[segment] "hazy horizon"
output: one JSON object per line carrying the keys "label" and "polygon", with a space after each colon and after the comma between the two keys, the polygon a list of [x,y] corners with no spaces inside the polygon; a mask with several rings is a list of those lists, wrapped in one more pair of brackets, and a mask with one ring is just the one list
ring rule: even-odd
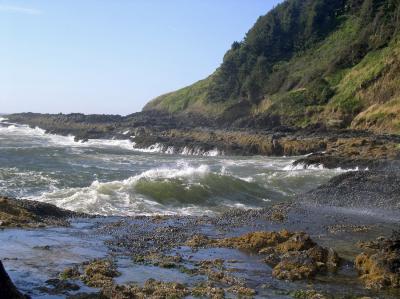
{"label": "hazy horizon", "polygon": [[224,54],[234,41],[241,40],[259,16],[263,15],[281,1],[253,0],[250,6],[248,1],[196,1],[175,0],[166,2],[161,0],[143,1],[91,1],[43,1],[0,1],[0,40],[5,47],[0,48],[0,60],[3,67],[0,71],[2,86],[0,93],[0,111],[4,114],[23,112],[62,113],[130,114],[139,111],[149,101],[157,96],[186,86],[210,75],[221,63]]}

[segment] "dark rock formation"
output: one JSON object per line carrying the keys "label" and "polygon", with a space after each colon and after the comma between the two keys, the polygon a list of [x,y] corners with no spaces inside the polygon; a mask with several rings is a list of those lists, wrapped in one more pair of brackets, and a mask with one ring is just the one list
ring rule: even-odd
{"label": "dark rock formation", "polygon": [[50,204],[27,200],[20,200],[4,197],[0,197],[0,227],[37,227],[49,225],[57,225],[64,226],[68,225],[68,218],[82,216],[87,216],[83,214],[65,210]]}
{"label": "dark rock formation", "polygon": [[308,202],[327,205],[343,207],[380,208],[387,209],[394,209],[398,210],[400,207],[400,173],[397,171],[358,171],[345,173],[335,177],[327,183],[304,195],[300,198]]}
{"label": "dark rock formation", "polygon": [[17,114],[8,116],[9,121],[34,127],[38,126],[50,133],[75,136],[75,140],[99,139],[129,139],[135,142],[135,146],[139,148],[146,148],[157,144],[159,149],[166,151],[173,149],[173,153],[181,153],[185,149],[186,153],[199,154],[216,149],[228,155],[244,155],[295,156],[313,153],[313,155],[300,159],[295,163],[306,166],[313,165],[322,165],[329,168],[340,167],[344,168],[365,167],[374,168],[386,166],[392,160],[400,160],[400,137],[393,135],[376,135],[368,132],[332,129],[318,126],[303,128],[276,126],[269,128],[258,129],[248,126],[237,128],[222,126],[217,126],[214,120],[194,115],[171,115],[165,112],[147,111],[126,116],[69,114],[71,115]]}
{"label": "dark rock formation", "polygon": [[1,261],[0,262],[0,299],[24,299],[31,298],[19,292],[12,282],[10,278],[5,270],[3,265]]}

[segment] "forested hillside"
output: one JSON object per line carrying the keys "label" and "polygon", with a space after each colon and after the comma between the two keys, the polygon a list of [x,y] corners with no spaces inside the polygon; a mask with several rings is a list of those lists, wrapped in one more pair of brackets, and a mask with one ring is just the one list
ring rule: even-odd
{"label": "forested hillside", "polygon": [[349,127],[387,133],[400,133],[400,0],[287,0],[264,16],[260,17],[241,42],[233,42],[231,49],[225,55],[219,68],[207,78],[175,92],[160,96],[146,105],[145,110],[161,110],[173,113],[196,113],[213,117],[222,124],[227,124],[237,127],[269,128],[281,125],[304,127],[321,124],[331,127]]}

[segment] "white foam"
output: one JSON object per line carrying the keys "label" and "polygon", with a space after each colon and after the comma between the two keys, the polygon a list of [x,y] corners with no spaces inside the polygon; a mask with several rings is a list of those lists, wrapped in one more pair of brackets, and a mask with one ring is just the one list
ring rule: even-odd
{"label": "white foam", "polygon": [[55,190],[54,189],[57,183],[58,185],[58,180],[52,177],[51,173],[47,173],[40,171],[36,171],[22,170],[16,167],[4,167],[0,169],[0,194],[7,194],[10,190],[10,189],[14,191],[14,196],[24,196],[28,192],[35,192],[36,187],[40,184],[40,185],[44,185],[51,190]]}
{"label": "white foam", "polygon": [[158,143],[157,143],[145,148],[140,148],[134,147],[134,150],[138,152],[149,153],[163,153],[164,151],[164,146],[162,144]]}
{"label": "white foam", "polygon": [[[283,168],[284,171],[296,171],[309,170],[314,171],[329,170],[335,172],[345,172],[358,171],[361,169],[358,167],[348,169],[344,169],[340,167],[331,169],[327,168],[325,168],[322,164],[312,165],[307,165],[300,163],[296,165],[293,165],[293,163],[289,165],[288,165]],[[368,168],[364,169],[367,170],[368,170]]]}
{"label": "white foam", "polygon": [[320,164],[316,165],[307,165],[300,163],[296,165],[291,164],[284,167],[283,170],[285,171],[289,171],[306,170],[322,170],[324,169],[323,165]]}
{"label": "white foam", "polygon": [[196,212],[201,213],[205,212],[200,207],[192,206],[174,209],[169,209],[157,202],[151,200],[135,192],[135,187],[138,181],[142,179],[153,180],[165,180],[177,178],[185,178],[189,180],[206,175],[210,171],[207,165],[201,165],[197,167],[193,167],[188,165],[182,165],[181,167],[173,168],[159,168],[151,169],[140,174],[121,181],[104,182],[94,181],[90,186],[82,188],[73,188],[61,189],[45,193],[38,197],[29,197],[31,199],[54,204],[60,207],[71,210],[89,213],[96,213],[104,215],[124,215],[122,216],[135,215],[168,214],[192,214]]}
{"label": "white foam", "polygon": [[[205,151],[198,147],[194,148],[185,147],[179,152],[172,146],[167,147],[159,143],[154,144],[146,148],[140,148],[136,147],[136,143],[129,140],[115,139],[90,139],[84,142],[82,141],[75,141],[75,137],[71,135],[65,136],[53,134],[48,134],[42,129],[38,127],[32,128],[26,125],[9,124],[8,126],[0,127],[0,133],[7,135],[11,134],[15,136],[39,138],[48,143],[43,145],[75,147],[93,147],[97,148],[108,147],[116,147],[143,153],[162,153],[171,155],[178,154],[188,156],[204,156],[213,157],[225,155],[216,148],[208,151]],[[129,130],[122,133],[125,135],[129,133]],[[0,118],[0,121],[5,121],[5,118]]]}
{"label": "white foam", "polygon": [[235,176],[237,178],[246,182],[251,183],[255,181],[256,180],[252,177],[251,176],[247,177],[243,177]]}
{"label": "white foam", "polygon": [[36,138],[40,139],[45,142],[47,142],[42,145],[60,146],[77,147],[94,147],[98,148],[107,147],[116,147],[131,150],[133,150],[134,143],[128,140],[95,139],[90,139],[85,142],[79,141],[75,141],[75,137],[71,135],[67,136],[58,135],[54,134],[48,134],[42,129],[38,127],[32,128],[28,126],[24,125],[18,125],[12,124],[8,126],[0,127],[0,133],[8,135],[12,134],[13,136],[24,137]]}
{"label": "white foam", "polygon": [[173,146],[169,146],[165,151],[166,154],[170,154],[171,155],[175,154],[175,148]]}
{"label": "white foam", "polygon": [[161,153],[171,155],[177,154],[185,156],[205,156],[210,157],[223,156],[224,152],[219,151],[217,148],[207,151],[202,150],[200,147],[191,148],[186,146],[181,150],[179,152],[175,147],[171,146],[165,146],[159,143],[156,143],[146,148],[142,148],[134,147],[134,150],[139,152],[148,153]]}
{"label": "white foam", "polygon": [[211,157],[222,156],[224,155],[224,153],[219,151],[216,147],[215,149],[208,151],[203,154],[203,156],[207,156]]}
{"label": "white foam", "polygon": [[205,151],[199,147],[192,148],[188,147],[184,147],[181,151],[180,153],[181,155],[192,156],[206,156],[211,157],[220,156],[224,155],[224,153],[219,151],[217,148],[207,151]]}

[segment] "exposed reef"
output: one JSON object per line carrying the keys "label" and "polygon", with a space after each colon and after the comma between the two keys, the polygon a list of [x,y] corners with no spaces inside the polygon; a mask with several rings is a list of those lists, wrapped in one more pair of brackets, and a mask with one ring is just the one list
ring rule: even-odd
{"label": "exposed reef", "polygon": [[133,142],[132,147],[154,150],[171,154],[206,154],[212,151],[220,154],[235,155],[299,156],[314,153],[309,156],[298,160],[296,164],[304,166],[319,165],[329,168],[353,168],[358,167],[381,168],[400,158],[400,137],[396,135],[377,135],[369,132],[333,129],[328,129],[323,126],[313,126],[305,128],[287,127],[279,126],[263,130],[251,128],[218,127],[213,120],[207,120],[202,117],[191,115],[171,115],[161,112],[147,111],[123,117],[118,116],[73,114],[67,115],[18,114],[7,116],[10,122],[14,122],[44,129],[48,133],[75,136],[75,140],[83,140],[103,138],[108,139],[128,139]]}
{"label": "exposed reef", "polygon": [[86,215],[62,209],[50,204],[27,200],[19,200],[6,197],[0,197],[0,228],[20,227],[31,228],[49,226],[67,226],[69,223],[68,219],[72,217],[81,217]]}
{"label": "exposed reef", "polygon": [[400,288],[400,236],[398,232],[390,238],[380,238],[376,241],[360,243],[360,247],[365,251],[356,257],[355,262],[355,266],[359,272],[361,278],[367,288],[379,289],[388,288]]}
{"label": "exposed reef", "polygon": [[196,236],[185,243],[192,247],[199,247],[210,246],[235,248],[250,251],[264,256],[264,261],[273,267],[272,275],[278,279],[297,280],[314,278],[317,273],[326,273],[326,271],[337,271],[340,259],[335,251],[329,248],[324,248],[316,244],[308,235],[303,232],[292,233],[286,230],[278,232],[253,232],[242,236],[218,240],[210,239],[204,236]]}
{"label": "exposed reef", "polygon": [[[102,258],[69,264],[55,276],[51,276],[35,292],[71,298],[174,298],[196,297],[219,298],[241,297],[246,298],[263,297],[267,294],[297,298],[348,298],[338,296],[347,292],[358,298],[372,294],[372,298],[397,298],[375,289],[371,291],[366,290],[366,272],[372,273],[369,267],[376,259],[373,254],[380,254],[379,260],[386,259],[395,241],[366,242],[381,234],[388,236],[390,229],[398,227],[393,221],[389,223],[370,216],[351,214],[347,215],[333,209],[315,208],[292,203],[283,203],[267,209],[243,211],[234,209],[215,217],[201,216],[169,216],[106,218],[88,218],[94,227],[85,226],[84,231],[79,232],[80,225],[74,225],[78,234],[87,231],[96,238],[103,238],[109,253]],[[310,282],[314,289],[305,289],[302,281]],[[356,268],[351,265],[354,260],[362,278],[358,281]],[[363,245],[362,250],[355,245],[357,241]],[[59,247],[60,257],[64,250]],[[385,284],[385,289],[394,286]],[[6,260],[12,264],[18,261]],[[274,217],[279,211],[280,217]],[[46,242],[41,246],[46,249]]]}
{"label": "exposed reef", "polygon": [[400,209],[400,178],[399,171],[394,168],[392,170],[382,171],[357,171],[344,173],[333,178],[327,183],[304,195],[299,196],[299,200],[304,200],[311,203],[323,205],[327,205],[339,207],[358,208],[376,208],[398,210]]}

